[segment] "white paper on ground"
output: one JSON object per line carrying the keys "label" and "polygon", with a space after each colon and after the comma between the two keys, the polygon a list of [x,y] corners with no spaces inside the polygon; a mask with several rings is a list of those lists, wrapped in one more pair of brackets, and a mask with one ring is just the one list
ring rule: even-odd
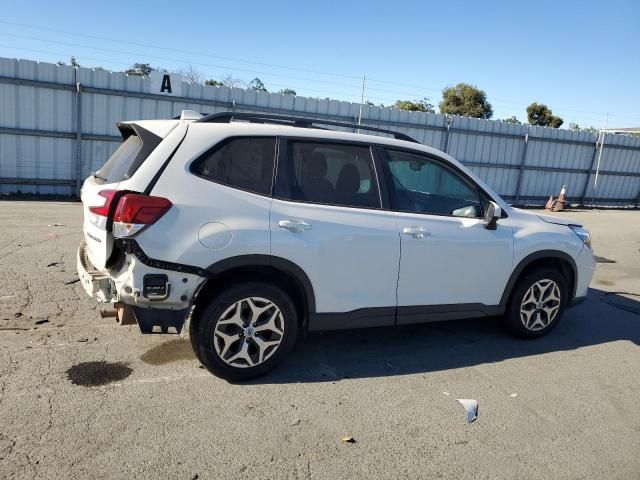
{"label": "white paper on ground", "polygon": [[473,399],[457,399],[458,402],[462,404],[465,409],[467,413],[467,423],[471,423],[478,418],[478,402]]}

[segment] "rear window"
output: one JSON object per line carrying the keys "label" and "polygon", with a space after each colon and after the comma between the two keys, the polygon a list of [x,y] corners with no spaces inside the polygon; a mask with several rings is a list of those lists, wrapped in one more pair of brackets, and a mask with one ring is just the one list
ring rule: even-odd
{"label": "rear window", "polygon": [[275,138],[263,137],[236,137],[218,144],[194,161],[191,167],[191,172],[201,177],[218,183],[260,194],[267,195],[271,194],[275,155]]}
{"label": "rear window", "polygon": [[141,139],[136,135],[131,135],[119,146],[103,166],[97,173],[98,178],[108,183],[112,183],[122,181],[130,177],[135,172],[129,172],[135,160],[142,148],[143,144]]}

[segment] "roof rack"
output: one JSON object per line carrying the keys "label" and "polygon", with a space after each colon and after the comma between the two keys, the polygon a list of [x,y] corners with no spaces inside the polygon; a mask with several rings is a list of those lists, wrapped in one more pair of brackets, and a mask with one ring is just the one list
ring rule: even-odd
{"label": "roof rack", "polygon": [[195,121],[198,123],[229,123],[235,119],[242,120],[253,123],[268,123],[298,127],[303,128],[321,128],[314,125],[326,125],[365,130],[388,134],[392,136],[396,139],[416,143],[420,143],[410,136],[403,133],[381,128],[352,123],[297,116],[263,113],[227,112],[220,112],[205,116]]}

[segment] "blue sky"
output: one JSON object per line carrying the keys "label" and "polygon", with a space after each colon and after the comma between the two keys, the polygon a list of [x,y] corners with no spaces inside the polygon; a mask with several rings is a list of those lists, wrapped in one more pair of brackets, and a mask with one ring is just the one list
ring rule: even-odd
{"label": "blue sky", "polygon": [[605,2],[522,1],[482,2],[388,2],[306,1],[291,2],[139,1],[88,2],[5,0],[0,25],[0,56],[24,58],[52,62],[75,55],[83,66],[100,66],[119,71],[136,61],[174,71],[191,65],[206,77],[219,78],[228,74],[246,81],[259,76],[270,90],[292,87],[301,95],[359,102],[361,75],[367,75],[366,98],[376,104],[427,97],[437,105],[443,87],[464,81],[484,89],[494,108],[494,119],[514,115],[526,121],[525,106],[534,101],[545,103],[568,123],[603,127],[605,113],[609,111],[609,127],[640,127],[640,0]]}

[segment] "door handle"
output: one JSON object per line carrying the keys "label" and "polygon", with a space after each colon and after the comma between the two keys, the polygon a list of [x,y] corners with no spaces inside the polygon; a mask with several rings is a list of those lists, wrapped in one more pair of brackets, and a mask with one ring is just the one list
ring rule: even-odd
{"label": "door handle", "polygon": [[297,220],[280,220],[278,223],[279,227],[292,232],[300,233],[306,230],[311,230],[311,225],[302,220],[295,219]]}
{"label": "door handle", "polygon": [[421,227],[407,227],[403,229],[403,233],[417,239],[421,239],[425,237],[430,235],[430,233]]}

